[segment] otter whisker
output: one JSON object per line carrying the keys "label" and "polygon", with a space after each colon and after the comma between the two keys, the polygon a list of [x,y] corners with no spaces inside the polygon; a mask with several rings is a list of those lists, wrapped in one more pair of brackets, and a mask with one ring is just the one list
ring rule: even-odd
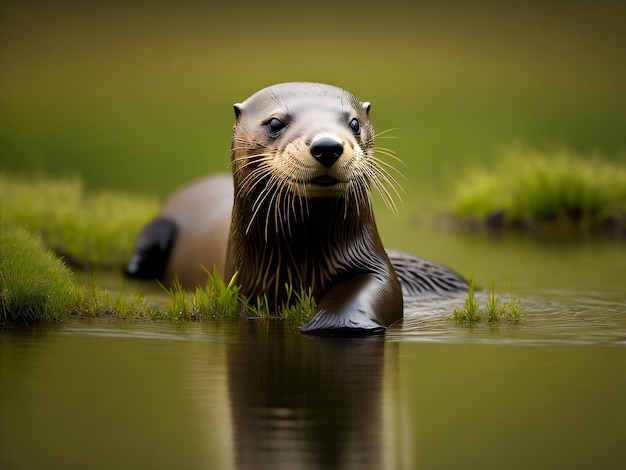
{"label": "otter whisker", "polygon": [[[233,170],[238,172],[247,167],[254,164],[263,163],[271,160],[274,156],[269,153],[261,153],[243,157],[239,157],[235,160],[231,161],[230,166]],[[246,163],[240,163],[243,159]]]}
{"label": "otter whisker", "polygon": [[399,197],[399,191],[403,189],[395,178],[378,165],[373,162],[372,163],[367,170],[373,175],[373,182],[380,182],[381,180],[393,189]]}
{"label": "otter whisker", "polygon": [[[356,208],[357,213],[357,217],[361,217],[361,209],[364,205],[371,213],[371,203],[370,198],[369,183],[362,168],[364,165],[358,165],[359,171],[355,173],[356,175],[354,179],[350,181],[353,191],[349,191],[345,199],[344,214],[344,219],[348,218],[348,212],[350,208]],[[350,205],[349,202],[349,197],[353,197],[354,203]]]}
{"label": "otter whisker", "polygon": [[288,211],[290,195],[289,187],[281,180],[277,193],[276,202],[274,205],[275,233],[278,234],[281,230],[285,231],[285,229],[290,233],[289,209]]}
{"label": "otter whisker", "polygon": [[[251,172],[255,172],[261,169],[268,170],[269,172],[270,166],[269,164],[273,158],[269,157],[261,157],[263,158],[256,159],[252,161],[244,163],[244,164],[238,167],[233,169],[233,173],[238,176],[241,172],[246,170],[250,167],[252,167]],[[257,166],[251,166],[255,164]]]}
{"label": "otter whisker", "polygon": [[285,190],[284,199],[284,205],[287,209],[281,215],[281,225],[287,228],[287,231],[290,237],[292,236],[290,211],[295,214],[295,199],[292,191]]}
{"label": "otter whisker", "polygon": [[299,196],[298,199],[300,207],[300,212],[301,220],[304,221],[310,216],[309,207],[309,199],[301,196]]}
{"label": "otter whisker", "polygon": [[286,224],[288,232],[291,237],[292,233],[292,220],[296,221],[296,195],[289,188],[285,188],[285,201],[286,199],[285,208],[286,208],[283,215],[284,223]]}
{"label": "otter whisker", "polygon": [[359,215],[361,210],[361,206],[365,206],[368,210],[368,212],[371,212],[370,183],[364,170],[367,168],[366,162],[362,160],[359,169],[358,176],[356,182],[356,186],[355,186],[357,190],[354,196]]}
{"label": "otter whisker", "polygon": [[[266,161],[261,161],[257,160],[254,162],[261,162],[257,166],[250,169],[249,164],[247,164],[237,167],[232,170],[234,178],[250,179],[252,175],[259,175],[259,172],[269,171],[269,166]],[[248,174],[244,175],[242,178],[241,174],[249,170]]]}
{"label": "otter whisker", "polygon": [[274,146],[269,145],[265,143],[262,143],[256,140],[252,140],[238,137],[233,137],[232,141],[231,142],[239,144],[244,144],[249,146],[253,148],[264,148],[276,150],[278,149]]}
{"label": "otter whisker", "polygon": [[[249,170],[245,168],[241,168],[233,169],[233,177],[238,179],[239,178],[246,181],[245,182],[244,186],[248,184],[248,180],[252,179],[254,177],[262,176],[264,172],[269,171],[269,167],[265,162],[256,167],[252,167],[252,169],[248,171]],[[245,170],[249,172],[242,177],[241,174],[245,172]]]}
{"label": "otter whisker", "polygon": [[[253,153],[261,151],[268,151],[277,152],[277,149],[259,144],[258,143],[238,142],[237,144],[233,143],[231,147],[231,155],[236,155],[239,153]],[[247,158],[244,155],[243,158]]]}
{"label": "otter whisker", "polygon": [[367,177],[367,160],[363,159],[359,159],[356,168],[357,170],[355,183],[356,193],[354,197],[356,203],[357,211],[360,215],[360,207],[363,203],[362,202],[363,200],[367,201],[368,206],[371,203],[369,198],[370,192],[369,188],[370,184]]}
{"label": "otter whisker", "polygon": [[231,148],[231,154],[233,154],[240,151],[252,151],[260,149],[261,148],[257,145],[243,145],[237,146],[233,145]]}
{"label": "otter whisker", "polygon": [[[260,191],[253,203],[252,208],[252,214],[249,222],[244,233],[248,233],[254,221],[257,217],[260,211],[263,206],[269,195],[274,193],[273,189],[276,184],[276,181],[278,181],[274,175],[270,175],[265,187]],[[267,239],[267,221],[266,223],[266,241]],[[274,196],[272,194],[272,199]],[[266,216],[270,214],[268,213]]]}
{"label": "otter whisker", "polygon": [[407,166],[406,165],[403,160],[399,158],[395,152],[393,150],[382,147],[374,147],[374,152],[373,156],[378,155],[376,154],[381,154],[389,157],[397,162],[401,163],[403,166]]}
{"label": "otter whisker", "polygon": [[[266,218],[264,226],[264,238],[267,243],[269,240],[269,219],[271,208],[279,192],[280,179],[273,175],[271,175],[267,183],[267,185],[262,191],[263,196],[256,199],[254,204],[257,206],[253,213],[253,219],[258,216],[261,207],[265,206],[266,208],[265,214]],[[271,195],[268,202],[268,195]]]}
{"label": "otter whisker", "polygon": [[[364,192],[362,188],[362,182],[360,181],[361,177],[355,181],[351,181],[352,187],[354,194],[348,193],[344,203],[344,212],[343,217],[345,221],[348,217],[351,207],[356,207],[357,218],[360,218],[361,214],[361,202]],[[352,198],[354,202],[349,201]]]}
{"label": "otter whisker", "polygon": [[[394,191],[399,192],[405,193],[405,192],[402,186],[397,180],[396,178],[375,162],[373,162],[372,167],[373,171],[390,186],[394,188]],[[403,174],[398,172],[399,175],[406,180],[406,178]]]}
{"label": "otter whisker", "polygon": [[[259,191],[259,193],[253,203],[252,208],[253,211],[258,211],[269,195],[273,193],[276,178],[268,169],[266,172],[269,178],[262,180],[265,182],[265,186]],[[255,187],[258,183],[255,183]]]}
{"label": "otter whisker", "polygon": [[[347,219],[348,209],[351,204],[350,202],[351,194],[354,190],[354,184],[352,181],[348,181],[350,182],[348,183],[350,187],[348,191],[346,193],[344,197],[344,204],[343,219],[345,220]],[[357,216],[359,215],[358,206],[358,204],[354,204],[357,208]]]}
{"label": "otter whisker", "polygon": [[400,171],[393,165],[381,159],[376,156],[372,156],[368,162],[368,166],[375,170],[387,183],[404,192],[401,185],[394,176],[385,169],[385,167],[390,169],[405,180],[407,179],[404,174]]}
{"label": "otter whisker", "polygon": [[248,195],[252,193],[256,187],[264,182],[271,173],[270,168],[264,165],[250,172],[246,177],[242,179],[240,186],[240,194]]}
{"label": "otter whisker", "polygon": [[[246,189],[246,194],[248,193],[263,181],[263,178],[270,174],[270,167],[266,165],[262,165],[254,169],[248,173],[241,179],[242,183],[241,186]],[[258,180],[261,179],[261,182]]]}
{"label": "otter whisker", "polygon": [[[300,212],[301,220],[304,221],[305,219],[302,202],[303,200],[308,201],[308,198],[296,194],[294,190],[290,192],[291,200],[291,207],[294,221],[298,221],[298,214],[296,210],[296,199],[299,203],[300,207]],[[303,182],[308,180],[308,174],[311,171],[301,166],[297,166],[294,171],[296,181]],[[289,218],[289,228],[291,225],[291,221]]]}
{"label": "otter whisker", "polygon": [[[395,150],[377,145],[372,145],[372,148],[374,151],[379,150],[383,150],[389,152],[390,155],[396,156],[397,154],[397,152]],[[374,142],[372,141],[371,143],[373,144]]]}
{"label": "otter whisker", "polygon": [[285,227],[285,222],[288,226],[288,216],[286,221],[284,217],[288,215],[288,210],[281,211],[285,206],[288,202],[289,196],[289,192],[287,188],[287,185],[283,183],[281,178],[280,186],[278,189],[278,193],[274,207],[275,231],[278,234],[280,231],[281,227]]}
{"label": "otter whisker", "polygon": [[379,159],[375,157],[372,157],[372,159],[376,165],[380,166],[382,171],[384,171],[388,173],[383,167],[384,167],[388,168],[401,177],[406,181],[408,181],[407,180],[406,176],[393,165],[389,163]]}
{"label": "otter whisker", "polygon": [[[300,220],[303,222],[308,218],[309,214],[309,198],[307,195],[307,191],[305,183],[311,179],[311,175],[312,169],[304,167],[298,166],[297,174],[298,180],[303,187],[303,189],[297,193],[294,191],[293,193],[294,201],[297,200],[299,204],[300,214],[299,212]],[[295,203],[294,205],[294,221],[298,221],[298,215],[295,209]]]}
{"label": "otter whisker", "polygon": [[401,201],[401,197],[396,187],[399,186],[396,180],[373,161],[369,160],[367,165],[363,165],[363,173],[369,177],[371,183],[381,196],[386,206],[397,216],[398,212],[395,201],[390,191],[389,191],[384,183],[387,183],[395,194]]}
{"label": "otter whisker", "polygon": [[273,215],[275,226],[275,230],[278,231],[277,210],[277,206],[276,201],[279,197],[281,193],[281,188],[278,183],[278,181],[273,174],[271,178],[272,182],[271,184],[273,189],[271,192],[271,196],[268,201],[266,205],[266,215],[264,229],[264,233],[266,244],[269,240],[269,226],[271,211],[273,207]]}
{"label": "otter whisker", "polygon": [[396,136],[385,136],[384,134],[395,131],[400,130],[400,128],[390,128],[378,132],[373,135],[370,140],[372,140],[376,138],[386,138],[395,139],[398,137]]}
{"label": "otter whisker", "polygon": [[286,184],[279,176],[280,183],[277,183],[277,193],[276,202],[274,206],[275,232],[278,234],[281,229],[286,230],[291,233],[290,225],[288,216],[289,210],[289,192]]}

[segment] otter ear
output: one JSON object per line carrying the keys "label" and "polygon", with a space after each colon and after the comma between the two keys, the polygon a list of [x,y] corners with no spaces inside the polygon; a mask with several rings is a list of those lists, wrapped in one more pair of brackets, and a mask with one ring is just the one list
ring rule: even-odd
{"label": "otter ear", "polygon": [[233,106],[236,119],[238,120],[241,115],[242,111],[242,103],[235,103]]}
{"label": "otter ear", "polygon": [[370,107],[371,109],[371,103],[369,102],[363,102],[363,107],[365,110],[367,116],[369,117]]}

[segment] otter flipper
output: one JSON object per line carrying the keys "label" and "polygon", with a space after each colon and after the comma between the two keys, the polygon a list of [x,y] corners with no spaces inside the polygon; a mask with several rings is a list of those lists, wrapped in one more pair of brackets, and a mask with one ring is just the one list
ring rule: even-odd
{"label": "otter flipper", "polygon": [[385,333],[387,325],[391,325],[402,317],[396,313],[402,311],[402,299],[399,292],[395,293],[393,288],[389,288],[385,281],[372,273],[362,273],[334,287],[323,296],[313,316],[305,325],[300,327],[301,332],[307,334],[334,336],[359,336]]}
{"label": "otter flipper", "polygon": [[468,292],[468,281],[457,273],[446,267],[431,261],[406,252],[393,250],[386,250],[388,256],[393,266],[400,284],[404,296],[417,296],[425,294],[445,294],[457,292]]}
{"label": "otter flipper", "polygon": [[158,218],[148,223],[143,229],[138,237],[134,252],[131,258],[127,264],[124,271],[126,275],[137,278],[144,279],[155,279],[162,280],[164,275],[170,254],[176,237],[177,227],[175,223],[167,219]]}
{"label": "otter flipper", "polygon": [[350,311],[342,313],[322,309],[317,311],[311,320],[299,328],[302,333],[326,336],[360,336],[384,333],[387,328],[371,319],[369,315],[365,312],[354,309]]}

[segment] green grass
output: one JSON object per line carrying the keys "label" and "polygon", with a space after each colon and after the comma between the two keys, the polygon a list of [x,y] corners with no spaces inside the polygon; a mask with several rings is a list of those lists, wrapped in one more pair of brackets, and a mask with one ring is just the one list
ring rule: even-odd
{"label": "green grass", "polygon": [[495,292],[494,284],[492,282],[492,287],[488,297],[487,310],[487,318],[488,322],[492,323],[496,323],[499,321],[505,310],[503,305],[498,297],[496,297]]}
{"label": "green grass", "polygon": [[292,286],[286,284],[285,287],[287,294],[287,300],[281,305],[280,309],[281,315],[291,319],[299,324],[305,324],[311,317],[316,308],[317,304],[311,293],[311,289],[306,289],[302,288],[299,292],[295,292]]}
{"label": "green grass", "polygon": [[114,295],[107,290],[99,287],[93,275],[86,286],[80,286],[79,291],[81,298],[80,302],[69,309],[69,318],[110,318],[123,320],[148,319],[159,319],[161,312],[165,307],[165,303],[149,302],[144,296],[139,293],[129,297],[126,294],[124,287],[123,280],[120,281],[120,292]]}
{"label": "green grass", "polygon": [[207,271],[208,277],[207,285],[205,288],[197,287],[192,298],[192,304],[199,315],[215,318],[220,318],[231,319],[238,318],[248,305],[247,301],[240,292],[240,287],[236,282],[237,274],[233,275],[227,285],[214,267],[212,272]]}
{"label": "green grass", "polygon": [[626,223],[626,163],[608,161],[593,155],[587,156],[565,150],[550,152],[541,152],[525,149],[518,149],[508,153],[493,169],[475,170],[462,179],[457,188],[456,213],[463,218],[470,218],[485,222],[499,215],[498,225],[534,224],[581,231],[596,230],[610,224],[622,225]]}
{"label": "green grass", "polygon": [[128,260],[139,232],[143,224],[157,213],[158,205],[156,198],[133,196],[123,192],[102,191],[88,192],[79,178],[60,178],[40,177],[25,179],[0,173],[0,214],[7,226],[22,227],[32,234],[40,235],[48,247],[59,255],[67,257],[67,261],[87,267],[118,267]]}
{"label": "green grass", "polygon": [[73,282],[70,270],[55,256],[45,248],[39,239],[22,229],[7,229],[0,219],[0,324],[5,322],[32,323],[37,320],[54,321],[67,317],[70,308],[80,303],[80,295]]}
{"label": "green grass", "polygon": [[69,268],[45,246],[41,239],[20,228],[9,227],[1,223],[0,228],[0,325],[8,323],[33,323],[37,321],[51,322],[67,320],[73,318],[111,318],[123,320],[166,320],[178,322],[221,320],[230,320],[243,317],[284,318],[298,325],[309,319],[317,304],[308,292],[296,293],[287,286],[288,300],[275,312],[270,309],[266,300],[257,298],[253,304],[241,293],[235,276],[226,284],[215,270],[210,273],[206,286],[192,291],[185,291],[178,282],[168,289],[169,299],[165,301],[151,301],[139,293],[127,295],[122,278],[119,291],[116,295],[99,287],[94,277],[84,286],[77,286]]}
{"label": "green grass", "polygon": [[310,291],[295,292],[292,286],[286,285],[287,298],[276,311],[270,307],[267,296],[258,297],[254,300],[246,298],[240,291],[240,287],[236,282],[236,273],[227,284],[214,268],[213,272],[208,272],[209,276],[206,287],[199,287],[194,291],[190,292],[183,289],[179,282],[175,281],[172,287],[168,289],[164,288],[170,296],[170,300],[163,311],[155,314],[152,318],[164,318],[179,322],[192,321],[200,321],[204,319],[225,319],[230,320],[240,318],[284,318],[298,325],[305,323],[310,318],[316,307],[316,303]]}
{"label": "green grass", "polygon": [[464,302],[463,308],[455,309],[451,317],[457,324],[464,324],[469,326],[473,326],[481,322],[487,322],[493,325],[497,324],[502,321],[513,323],[518,323],[521,319],[523,315],[520,299],[513,292],[512,282],[509,300],[503,303],[496,295],[493,283],[488,295],[486,307],[481,308],[475,298],[473,278],[470,278],[468,294]]}
{"label": "green grass", "polygon": [[288,300],[276,312],[270,311],[267,301],[256,299],[251,303],[241,294],[235,277],[226,284],[216,271],[210,272],[206,287],[187,292],[178,283],[168,290],[169,301],[160,303],[150,302],[140,294],[126,295],[122,279],[119,294],[114,295],[98,287],[94,277],[88,285],[80,287],[75,286],[70,270],[55,254],[83,267],[95,268],[110,267],[118,270],[129,257],[142,224],[157,211],[157,203],[153,199],[112,192],[87,193],[79,179],[38,178],[27,180],[0,174],[0,213],[2,217],[0,263],[2,314],[0,321],[62,320],[71,317],[108,317],[126,319],[142,318],[155,320],[164,319],[180,322],[217,318],[230,319],[248,316],[264,317],[281,316],[300,322],[306,321],[315,308],[315,301],[305,292],[295,293],[287,286]]}
{"label": "green grass", "polygon": [[278,311],[271,310],[265,298],[258,298],[252,303],[240,292],[240,286],[235,283],[236,275],[227,284],[217,272],[210,272],[206,287],[198,287],[193,291],[184,290],[180,283],[175,281],[171,288],[163,288],[169,296],[168,301],[150,302],[139,293],[127,298],[123,287],[117,296],[113,296],[106,290],[101,290],[93,279],[87,288],[81,289],[82,299],[80,303],[68,310],[72,317],[100,317],[126,319],[166,320],[178,323],[220,320],[233,320],[241,318],[283,318],[297,325],[302,324],[308,320],[317,306],[311,295],[304,292],[289,297],[288,301],[281,306]]}
{"label": "green grass", "polygon": [[474,295],[474,288],[473,277],[470,277],[468,294],[464,302],[464,307],[461,309],[454,309],[453,316],[456,323],[466,323],[473,324],[479,321],[480,317],[479,311],[479,307]]}
{"label": "green grass", "polygon": [[[170,299],[163,312],[157,314],[153,318],[164,318],[179,322],[192,321],[200,321],[204,319],[234,319],[244,316],[249,307],[247,300],[240,292],[240,286],[236,284],[236,274],[227,285],[215,269],[211,272],[207,272],[208,278],[206,287],[198,287],[193,291],[186,291],[176,278],[172,287],[168,288],[162,287],[168,292]],[[265,314],[268,315],[269,308]]]}

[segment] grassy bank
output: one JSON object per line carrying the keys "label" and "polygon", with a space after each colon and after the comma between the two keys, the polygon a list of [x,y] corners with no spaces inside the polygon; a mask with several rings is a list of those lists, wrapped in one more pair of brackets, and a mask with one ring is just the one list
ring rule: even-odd
{"label": "grassy bank", "polygon": [[315,302],[307,292],[295,292],[286,286],[289,300],[275,312],[270,310],[266,299],[254,299],[251,303],[242,295],[234,279],[226,284],[216,272],[210,273],[207,286],[189,293],[176,285],[167,291],[170,300],[157,302],[132,292],[127,295],[122,284],[118,295],[98,287],[95,278],[85,286],[76,286],[66,263],[73,265],[76,269],[87,270],[108,268],[120,273],[123,265],[129,258],[136,238],[143,224],[156,213],[158,206],[156,199],[109,191],[86,192],[80,179],[35,178],[28,180],[0,173],[0,213],[1,217],[0,288],[2,295],[2,313],[0,321],[26,322],[60,320],[76,317],[110,317],[114,318],[189,321],[217,318],[262,317],[282,316],[300,324],[306,321],[315,308]]}
{"label": "grassy bank", "polygon": [[177,285],[168,290],[168,299],[164,301],[153,300],[137,293],[126,293],[122,280],[119,293],[115,294],[100,288],[94,277],[84,286],[76,283],[70,269],[44,245],[42,239],[20,228],[0,223],[0,326],[8,323],[31,324],[38,322],[53,322],[81,318],[112,318],[124,320],[166,320],[180,322],[210,320],[231,320],[243,317],[265,318],[280,317],[299,325],[307,321],[315,308],[315,300],[306,292],[296,293],[286,286],[289,299],[277,312],[270,309],[266,298],[251,302],[241,294],[235,278],[226,284],[216,272],[211,273],[206,287],[187,292]]}
{"label": "grassy bank", "polygon": [[565,150],[548,153],[525,149],[517,149],[507,153],[500,161],[491,168],[476,169],[461,179],[457,187],[455,209],[458,216],[465,220],[474,221],[493,229],[512,227],[528,229],[545,229],[571,233],[607,230],[626,235],[626,162],[612,162],[595,155],[583,155]]}
{"label": "grassy bank", "polygon": [[80,178],[55,178],[45,177],[26,178],[0,173],[0,215],[6,226],[23,228],[31,234],[39,236],[52,251],[66,258],[67,262],[88,269],[98,267],[119,267],[129,258],[137,235],[143,224],[157,213],[158,201],[155,197],[135,196],[119,191],[107,191],[87,192]]}
{"label": "grassy bank", "polygon": [[37,320],[50,321],[61,320],[67,317],[69,309],[80,304],[79,292],[74,285],[70,270],[53,254],[44,247],[40,240],[21,229],[7,229],[0,220],[0,324],[6,321],[31,323]]}

